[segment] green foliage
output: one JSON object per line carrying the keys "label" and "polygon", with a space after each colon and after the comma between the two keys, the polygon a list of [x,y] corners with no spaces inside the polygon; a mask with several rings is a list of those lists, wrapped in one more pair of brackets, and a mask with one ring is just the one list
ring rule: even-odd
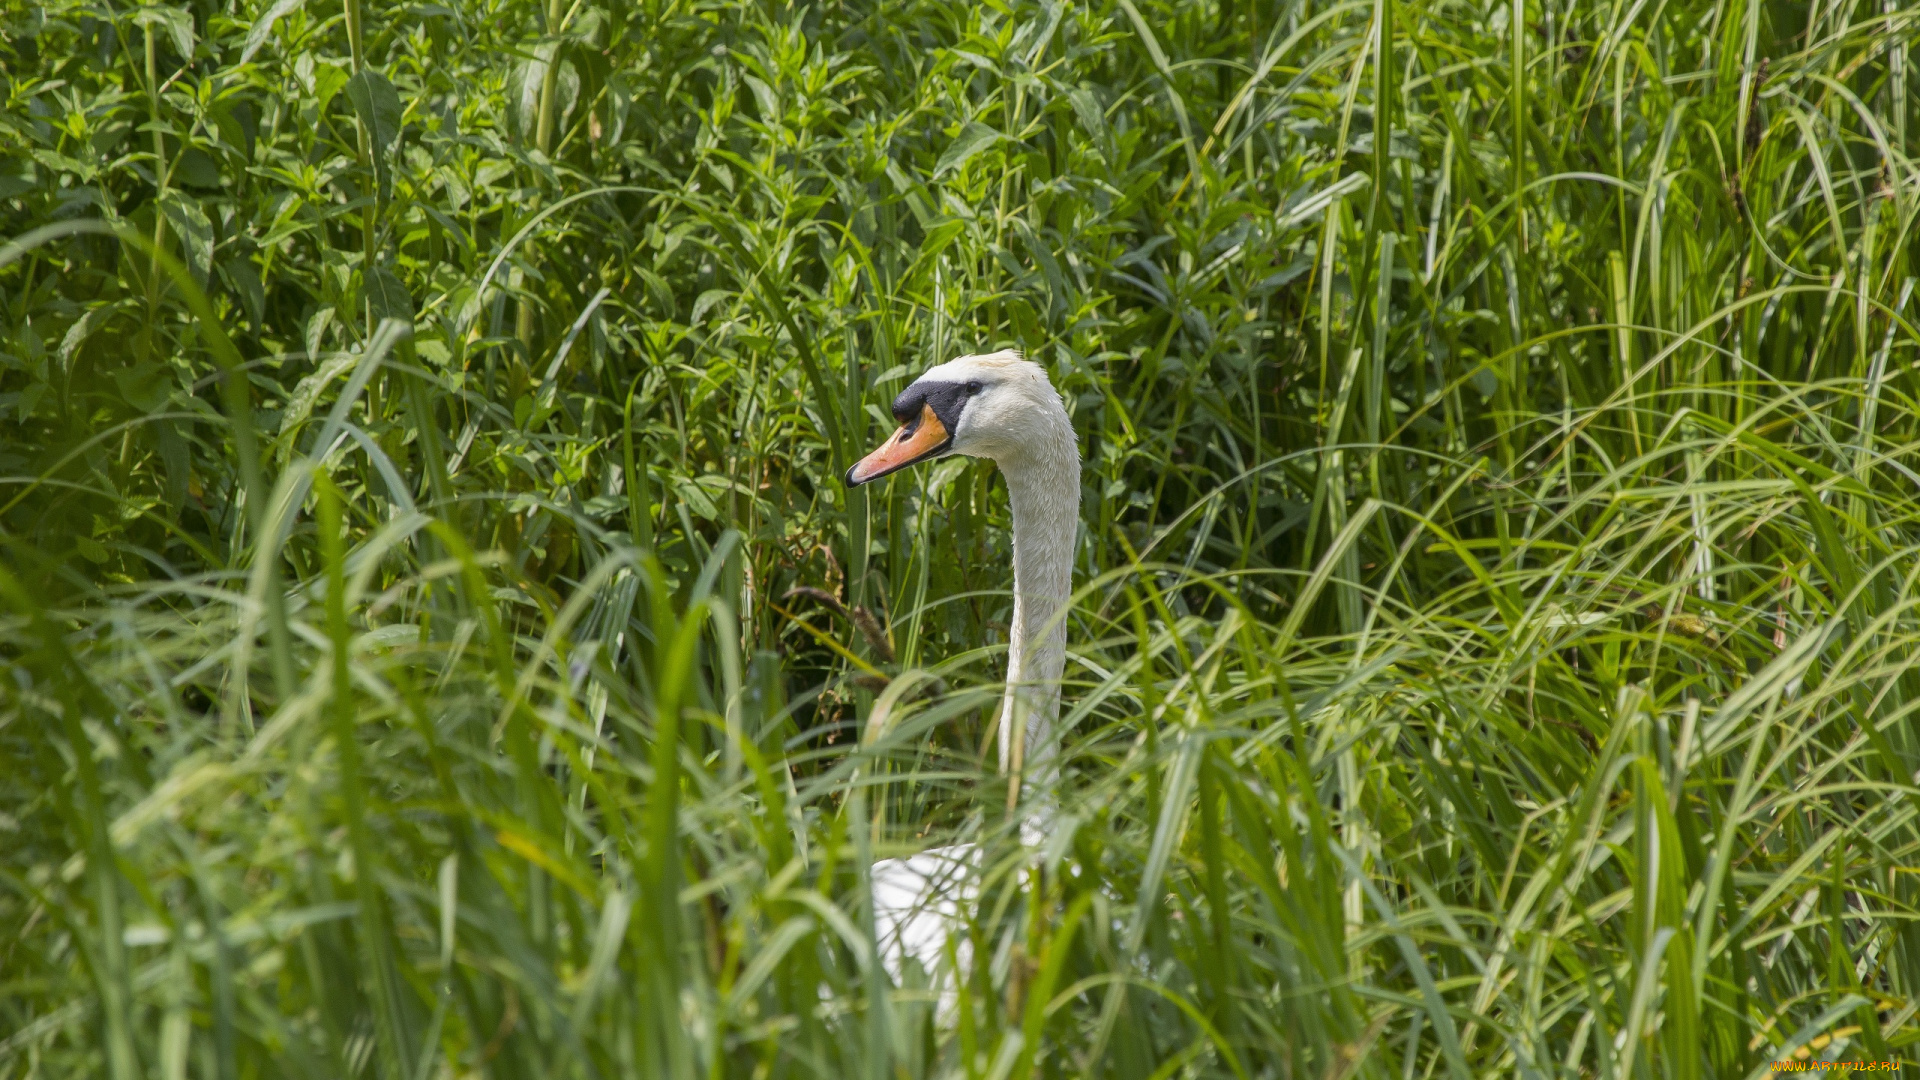
{"label": "green foliage", "polygon": [[[0,1076],[317,1077],[1756,1076],[1778,1057],[1893,1060],[1920,1038],[1920,674],[1920,329],[1914,10],[1890,3],[1043,2],[383,4],[286,0],[118,6],[65,1],[0,13],[0,544]],[[1022,853],[988,743],[1010,601],[1005,503],[990,467],[957,459],[848,492],[837,474],[890,426],[885,403],[929,363],[1009,345],[1044,363],[1067,397],[1086,460],[1062,823],[1039,853]],[[870,861],[958,839],[986,845],[965,984],[947,1012],[917,970],[893,986],[873,957]]]}

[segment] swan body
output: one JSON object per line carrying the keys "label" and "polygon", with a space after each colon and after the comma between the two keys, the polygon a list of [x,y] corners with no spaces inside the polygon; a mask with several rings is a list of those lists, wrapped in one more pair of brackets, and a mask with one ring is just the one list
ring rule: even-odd
{"label": "swan body", "polygon": [[[906,957],[914,958],[931,979],[941,971],[948,934],[960,924],[963,904],[970,904],[975,894],[974,882],[978,872],[978,847],[970,843],[930,849],[908,857],[876,861],[869,872],[876,934],[883,964],[896,985],[903,983]],[[957,944],[963,968],[970,950],[965,940]]]}
{"label": "swan body", "polygon": [[[846,482],[854,487],[920,462],[957,454],[994,460],[1007,482],[1012,514],[1014,611],[1009,634],[1008,688],[997,724],[1000,764],[1024,810],[1020,832],[1026,845],[1037,846],[1054,818],[1060,740],[1057,725],[1066,652],[1065,606],[1070,595],[1080,487],[1080,461],[1077,441],[1062,401],[1042,368],[1011,351],[958,358],[929,369],[894,400],[891,411],[901,426],[887,441],[847,471]],[[897,982],[910,955],[930,974],[939,968],[946,938],[972,894],[979,853],[975,845],[961,844],[876,863],[872,870],[872,894],[883,961]]]}

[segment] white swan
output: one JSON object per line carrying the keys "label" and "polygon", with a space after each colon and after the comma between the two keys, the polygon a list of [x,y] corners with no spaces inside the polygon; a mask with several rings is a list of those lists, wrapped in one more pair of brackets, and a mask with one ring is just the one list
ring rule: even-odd
{"label": "white swan", "polygon": [[[901,426],[885,443],[847,470],[846,483],[855,487],[920,462],[955,454],[993,459],[1005,478],[1010,496],[1014,561],[1014,607],[1009,639],[1008,689],[998,723],[1000,762],[1023,809],[1021,836],[1030,847],[1039,844],[1054,818],[1060,737],[1056,727],[1066,650],[1065,619],[1058,617],[1069,597],[1080,491],[1080,461],[1077,442],[1067,412],[1042,368],[1011,351],[959,358],[931,368],[896,398],[891,410]],[[898,983],[906,956],[913,956],[929,974],[938,971],[948,933],[971,895],[978,849],[967,844],[932,849],[909,858],[876,861],[871,876],[876,925],[884,963]]]}

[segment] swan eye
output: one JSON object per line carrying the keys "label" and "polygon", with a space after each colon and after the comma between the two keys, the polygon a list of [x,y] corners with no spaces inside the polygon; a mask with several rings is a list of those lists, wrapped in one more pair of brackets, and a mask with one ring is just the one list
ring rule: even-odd
{"label": "swan eye", "polygon": [[978,380],[967,382],[966,386],[969,395],[978,395],[983,389],[982,385]]}

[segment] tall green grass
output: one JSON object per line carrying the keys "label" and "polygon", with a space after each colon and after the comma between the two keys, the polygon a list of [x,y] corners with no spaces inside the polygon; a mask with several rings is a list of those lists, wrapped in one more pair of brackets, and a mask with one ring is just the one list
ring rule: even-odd
{"label": "tall green grass", "polygon": [[[0,652],[0,1077],[253,1077],[1741,1077],[1783,1058],[1901,1061],[1920,1034],[1920,442],[1915,47],[1920,13],[1892,2],[1575,2],[864,3],[59,3],[0,15],[0,334]],[[957,459],[848,492],[836,475],[889,425],[884,404],[926,364],[1006,345],[1043,362],[1067,397],[1086,457],[1061,828],[1023,854],[988,743],[1010,604],[1005,502],[990,467]],[[946,1016],[918,970],[894,986],[876,960],[865,872],[872,860],[962,838],[987,845],[965,981]]]}

